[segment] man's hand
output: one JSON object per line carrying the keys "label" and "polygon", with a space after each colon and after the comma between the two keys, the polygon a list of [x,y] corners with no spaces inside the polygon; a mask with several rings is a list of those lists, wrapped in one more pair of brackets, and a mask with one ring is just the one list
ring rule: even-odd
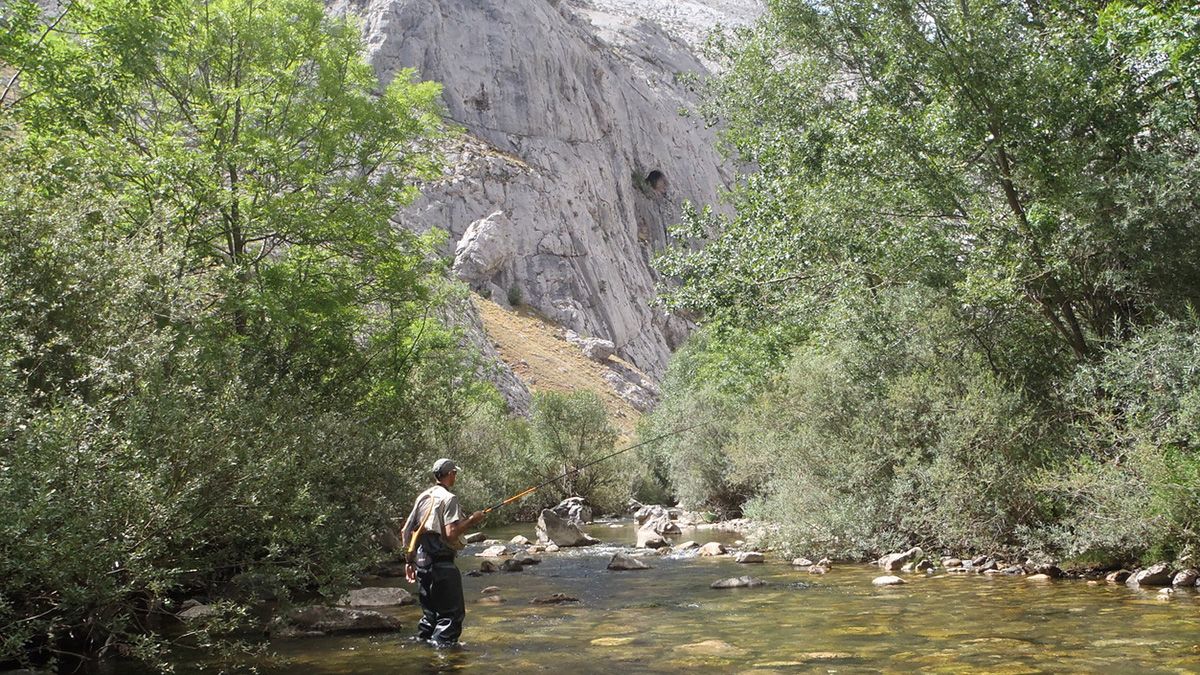
{"label": "man's hand", "polygon": [[475,511],[467,520],[469,525],[473,525],[483,521],[486,517],[486,513],[482,511]]}
{"label": "man's hand", "polygon": [[408,583],[416,583],[416,568],[412,563],[406,562],[405,567],[405,578]]}

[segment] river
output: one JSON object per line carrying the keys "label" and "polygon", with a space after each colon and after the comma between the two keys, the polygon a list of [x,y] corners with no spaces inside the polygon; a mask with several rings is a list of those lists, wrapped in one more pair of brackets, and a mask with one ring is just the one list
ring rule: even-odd
{"label": "river", "polygon": [[[649,556],[650,570],[614,572],[605,569],[610,556],[634,543],[633,526],[598,523],[586,529],[606,544],[542,555],[543,562],[519,572],[464,577],[468,614],[461,650],[435,650],[402,634],[282,640],[271,645],[282,661],[264,671],[295,673],[422,673],[443,672],[668,673],[697,669],[713,672],[978,672],[999,673],[1078,672],[1200,672],[1200,595],[1183,589],[1164,602],[1156,591],[1075,580],[1039,582],[1020,577],[969,575],[906,575],[907,586],[876,588],[870,582],[882,572],[863,563],[835,565],[829,574],[817,576],[793,569],[785,560],[739,565],[729,557]],[[765,587],[716,591],[708,587],[714,580],[748,574],[769,582]],[[489,529],[488,536],[505,541],[517,533],[534,538],[531,524]],[[684,540],[732,542],[735,534],[685,530]],[[578,603],[539,606],[530,600],[560,592],[580,599]],[[458,558],[463,572],[479,569],[476,544]],[[420,609],[407,605],[390,611],[413,627]],[[484,603],[481,589],[498,585],[502,603]],[[178,663],[179,672],[192,671],[191,664]]]}

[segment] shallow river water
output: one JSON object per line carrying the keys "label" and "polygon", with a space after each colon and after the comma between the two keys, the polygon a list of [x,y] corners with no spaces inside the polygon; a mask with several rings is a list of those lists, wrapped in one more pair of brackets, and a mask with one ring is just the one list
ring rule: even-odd
{"label": "shallow river water", "polygon": [[[286,661],[267,671],[315,673],[549,672],[558,673],[669,673],[690,670],[755,673],[820,672],[963,672],[1012,673],[1063,672],[1200,672],[1200,596],[1188,589],[1163,602],[1155,592],[1081,581],[1036,582],[1019,577],[908,575],[904,587],[875,588],[870,583],[881,571],[868,565],[836,565],[829,574],[814,577],[779,560],[741,566],[729,558],[647,556],[651,570],[614,572],[605,569],[611,554],[634,543],[631,525],[595,524],[587,529],[605,545],[541,555],[544,561],[521,572],[463,577],[468,611],[463,649],[439,651],[413,641],[406,634],[276,641],[271,648]],[[710,590],[713,580],[749,574],[769,582],[764,588]],[[533,539],[532,525],[490,529],[487,535],[505,541],[519,533]],[[685,530],[682,539],[731,542],[734,534]],[[580,599],[577,604],[535,605],[530,600],[560,592]],[[477,544],[458,558],[463,572],[478,569]],[[482,603],[481,589],[498,585],[504,603]],[[407,605],[392,612],[413,627],[420,609]]]}

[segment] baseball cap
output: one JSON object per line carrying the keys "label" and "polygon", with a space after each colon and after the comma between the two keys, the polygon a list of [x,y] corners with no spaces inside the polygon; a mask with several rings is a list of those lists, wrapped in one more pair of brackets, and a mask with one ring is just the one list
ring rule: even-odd
{"label": "baseball cap", "polygon": [[458,465],[453,461],[448,458],[440,458],[433,464],[432,471],[434,475],[440,477],[452,472],[460,471]]}

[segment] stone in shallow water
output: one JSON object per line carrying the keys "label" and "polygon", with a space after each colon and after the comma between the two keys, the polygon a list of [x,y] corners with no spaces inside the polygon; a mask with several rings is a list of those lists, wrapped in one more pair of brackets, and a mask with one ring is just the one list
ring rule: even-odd
{"label": "stone in shallow water", "polygon": [[735,588],[746,588],[757,587],[766,585],[766,582],[757,578],[750,576],[743,576],[741,577],[736,577],[719,580],[711,584],[710,588],[718,589]]}
{"label": "stone in shallow water", "polygon": [[357,607],[373,607],[386,606],[409,605],[415,602],[413,596],[406,589],[394,587],[368,587],[349,591],[347,595],[342,598],[339,604]]}
{"label": "stone in shallow water", "polygon": [[675,650],[696,654],[715,656],[741,656],[747,651],[724,641],[716,639],[710,639],[694,643],[677,646]]}
{"label": "stone in shallow water", "polygon": [[273,620],[267,630],[272,637],[290,637],[322,635],[333,633],[370,632],[386,632],[400,630],[402,626],[401,622],[394,617],[372,610],[351,609],[343,607],[309,606],[292,609],[286,614]]}
{"label": "stone in shallow water", "polygon": [[549,596],[543,597],[536,597],[531,600],[531,604],[557,604],[573,602],[579,602],[579,599],[562,593],[554,593]]}
{"label": "stone in shallow water", "polygon": [[484,542],[487,538],[483,532],[475,532],[469,534],[464,537],[464,541],[469,544]]}
{"label": "stone in shallow water", "polygon": [[613,555],[608,564],[606,569],[617,571],[636,570],[651,569],[651,566],[638,559],[623,553],[618,552]]}
{"label": "stone in shallow water", "polygon": [[907,583],[905,580],[899,577],[890,575],[885,575],[873,579],[872,584],[876,586],[887,586],[902,585]]}
{"label": "stone in shallow water", "polygon": [[485,549],[477,555],[481,557],[501,557],[509,554],[508,548],[504,545],[495,545]]}
{"label": "stone in shallow water", "polygon": [[764,557],[761,552],[753,551],[748,551],[746,552],[739,552],[735,558],[735,562],[740,563],[764,563]]}
{"label": "stone in shallow water", "polygon": [[481,594],[487,594],[496,593],[500,591],[500,587],[496,586],[488,586],[481,590]]}
{"label": "stone in shallow water", "polygon": [[597,646],[621,646],[629,644],[635,641],[635,638],[631,637],[604,637],[591,640],[590,644]]}

